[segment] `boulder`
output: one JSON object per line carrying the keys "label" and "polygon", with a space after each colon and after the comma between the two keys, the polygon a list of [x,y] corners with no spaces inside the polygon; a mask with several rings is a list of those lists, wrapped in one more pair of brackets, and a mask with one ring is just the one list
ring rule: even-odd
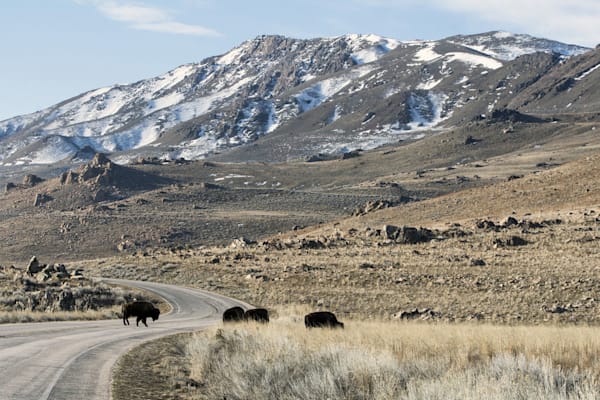
{"label": "boulder", "polygon": [[492,230],[496,231],[500,229],[499,228],[493,221],[489,220],[480,220],[476,222],[476,229]]}
{"label": "boulder", "polygon": [[240,237],[240,238],[234,240],[230,245],[231,248],[240,248],[255,244],[256,244],[256,242],[251,240],[244,237]]}
{"label": "boulder", "polygon": [[320,249],[325,247],[325,245],[322,241],[315,239],[302,239],[302,240],[299,245],[300,250],[301,249]]}
{"label": "boulder", "polygon": [[32,187],[33,186],[44,181],[45,180],[33,174],[28,174],[24,176],[23,181],[22,180],[23,185]]}
{"label": "boulder", "polygon": [[431,230],[424,228],[418,228],[405,226],[401,228],[393,225],[384,225],[381,233],[385,239],[392,240],[404,244],[412,244],[423,243],[431,241],[434,236]]}
{"label": "boulder", "polygon": [[485,266],[486,264],[486,262],[482,259],[471,259],[471,266]]}
{"label": "boulder", "polygon": [[351,151],[342,153],[341,158],[343,160],[344,160],[357,157],[360,156],[360,150],[353,150]]}
{"label": "boulder", "polygon": [[61,185],[72,184],[78,181],[78,174],[72,171],[67,171],[69,172],[64,172],[60,177],[60,183]]}
{"label": "boulder", "polygon": [[60,292],[58,303],[58,309],[62,311],[72,311],[75,307],[75,300],[73,294],[70,289],[65,289]]}
{"label": "boulder", "polygon": [[509,215],[503,224],[504,227],[508,227],[515,226],[519,225],[519,221],[515,218]]}
{"label": "boulder", "polygon": [[415,309],[402,311],[394,314],[392,318],[399,319],[405,319],[409,320],[414,319],[422,319],[424,320],[439,317],[439,313],[431,309],[427,308],[420,310],[417,308],[413,308]]}
{"label": "boulder", "polygon": [[479,139],[473,138],[470,134],[465,140],[464,144],[467,145],[473,145],[478,143],[481,142],[481,139]]}
{"label": "boulder", "polygon": [[30,260],[29,264],[26,268],[26,270],[29,275],[33,275],[38,273],[42,271],[43,267],[40,264],[35,255]]}
{"label": "boulder", "polygon": [[511,237],[505,240],[499,238],[495,239],[493,243],[494,247],[509,247],[524,246],[528,244],[529,244],[529,242],[522,238],[518,236],[511,236]]}
{"label": "boulder", "polygon": [[59,264],[55,266],[55,270],[57,274],[57,277],[62,280],[70,278],[71,275],[70,274],[67,270],[64,264]]}
{"label": "boulder", "polygon": [[518,236],[512,236],[507,240],[506,245],[509,246],[524,246],[528,244],[529,242],[522,238]]}
{"label": "boulder", "polygon": [[433,237],[433,233],[430,229],[420,228],[408,227],[404,226],[401,230],[399,235],[397,239],[398,242],[406,244],[413,244],[429,242]]}
{"label": "boulder", "polygon": [[354,216],[359,216],[367,214],[371,212],[379,210],[390,207],[393,205],[390,201],[384,200],[377,200],[373,201],[368,201],[363,207],[359,207],[354,210],[352,214]]}
{"label": "boulder", "polygon": [[12,182],[7,182],[5,186],[5,193],[7,193],[11,190],[16,188],[17,186]]}
{"label": "boulder", "polygon": [[557,304],[555,304],[549,308],[546,308],[546,312],[551,313],[557,314],[561,314],[566,312],[570,312],[571,310],[567,307],[562,306]]}
{"label": "boulder", "polygon": [[36,274],[34,276],[38,283],[42,283],[46,282],[52,278],[52,275],[46,271],[45,270],[40,272],[39,272]]}
{"label": "boulder", "polygon": [[381,231],[385,239],[394,240],[396,240],[400,234],[401,228],[398,227],[393,225],[384,225]]}
{"label": "boulder", "polygon": [[33,204],[34,207],[36,207],[40,206],[45,203],[53,199],[49,195],[42,193],[37,193],[35,196]]}

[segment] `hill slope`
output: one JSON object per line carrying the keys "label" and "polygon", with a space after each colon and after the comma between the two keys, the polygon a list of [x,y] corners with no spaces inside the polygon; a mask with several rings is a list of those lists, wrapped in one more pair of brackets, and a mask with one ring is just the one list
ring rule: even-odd
{"label": "hill slope", "polygon": [[262,137],[274,138],[262,144],[270,146],[259,161],[280,161],[320,153],[342,153],[356,148],[369,149],[392,141],[421,139],[430,127],[437,126],[469,103],[480,103],[479,108],[493,108],[500,81],[520,89],[548,69],[548,62],[558,62],[559,58],[524,64],[513,64],[508,71],[503,66],[518,56],[540,51],[566,57],[583,53],[589,49],[521,35],[492,32],[479,35],[453,37],[436,41],[418,41],[404,42],[372,35],[349,35],[328,39],[299,40],[278,36],[261,36],[246,42],[224,55],[208,58],[199,63],[181,66],[161,76],[126,85],[118,85],[90,91],[38,112],[0,122],[0,163],[5,166],[20,166],[24,164],[50,164],[69,159],[83,148],[90,148],[95,152],[111,153],[116,162],[128,162],[140,156],[148,157],[197,159],[253,142]]}

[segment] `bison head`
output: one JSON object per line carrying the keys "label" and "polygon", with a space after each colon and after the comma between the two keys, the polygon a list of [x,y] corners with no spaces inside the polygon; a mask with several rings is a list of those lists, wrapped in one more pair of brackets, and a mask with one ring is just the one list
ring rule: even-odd
{"label": "bison head", "polygon": [[155,321],[159,318],[160,310],[156,308],[152,310],[151,317],[153,321]]}

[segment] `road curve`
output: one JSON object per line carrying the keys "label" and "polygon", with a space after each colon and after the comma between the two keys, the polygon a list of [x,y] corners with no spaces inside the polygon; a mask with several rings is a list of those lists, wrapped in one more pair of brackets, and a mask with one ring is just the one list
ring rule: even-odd
{"label": "road curve", "polygon": [[223,310],[236,305],[249,306],[241,302],[219,295],[196,289],[146,282],[104,279],[108,283],[125,285],[151,291],[162,297],[172,305],[173,310],[154,322],[148,321],[149,327],[136,327],[134,318],[131,326],[124,326],[120,320],[49,322],[0,325],[0,400],[82,400],[107,400],[111,399],[110,390],[111,370],[118,358],[129,349],[142,342],[175,333],[201,329],[213,325],[219,321]]}

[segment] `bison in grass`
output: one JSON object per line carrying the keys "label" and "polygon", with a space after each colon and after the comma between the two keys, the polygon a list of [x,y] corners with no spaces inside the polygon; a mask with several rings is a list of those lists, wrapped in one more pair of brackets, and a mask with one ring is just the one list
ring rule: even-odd
{"label": "bison in grass", "polygon": [[244,315],[244,319],[247,321],[254,321],[262,323],[268,323],[269,321],[269,315],[267,310],[263,308],[258,308],[256,309],[251,309],[246,311]]}
{"label": "bison in grass", "polygon": [[153,321],[157,320],[161,311],[149,302],[143,301],[135,301],[129,303],[123,304],[122,308],[123,320],[124,325],[129,325],[128,317],[133,316],[137,317],[136,322],[136,326],[139,326],[139,322],[142,321],[147,328],[146,318],[151,317]]}
{"label": "bison in grass", "polygon": [[244,319],[244,309],[238,306],[227,309],[223,314],[223,321],[224,323],[229,322],[234,322],[243,321]]}
{"label": "bison in grass", "polygon": [[344,328],[344,324],[338,321],[336,317],[333,313],[325,311],[315,312],[306,315],[304,320],[306,328],[321,327],[338,328]]}

